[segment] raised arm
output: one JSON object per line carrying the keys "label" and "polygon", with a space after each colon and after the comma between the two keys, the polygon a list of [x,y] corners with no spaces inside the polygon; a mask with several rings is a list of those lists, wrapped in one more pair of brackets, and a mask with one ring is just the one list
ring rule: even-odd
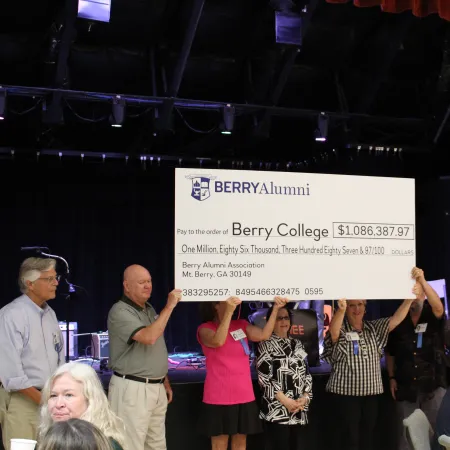
{"label": "raised arm", "polygon": [[167,303],[154,323],[142,328],[133,335],[132,339],[140,343],[147,345],[154,345],[157,340],[163,335],[169,319],[172,313],[182,296],[182,290],[175,289],[169,293]]}
{"label": "raised arm", "polygon": [[225,344],[227,337],[230,324],[234,311],[239,304],[241,304],[241,300],[236,297],[231,297],[226,300],[226,308],[225,313],[216,331],[208,328],[201,328],[199,331],[199,336],[203,344],[208,347],[215,348],[220,347]]}
{"label": "raised arm", "polygon": [[341,327],[344,319],[347,306],[347,302],[346,299],[339,299],[338,302],[338,308],[333,317],[330,323],[329,332],[331,337],[332,343],[336,343],[339,339]]}
{"label": "raised arm", "polygon": [[424,275],[424,271],[420,268],[414,267],[412,270],[412,278],[416,279],[416,282],[420,284],[436,318],[440,319],[444,314],[444,308],[441,300],[439,296],[433,288],[429,284],[426,280]]}
{"label": "raised arm", "polygon": [[286,298],[278,297],[273,298],[275,301],[271,315],[268,319],[263,329],[262,328],[249,324],[246,329],[246,333],[249,340],[255,342],[260,342],[269,339],[272,335],[276,320],[279,309],[285,307],[289,300]]}

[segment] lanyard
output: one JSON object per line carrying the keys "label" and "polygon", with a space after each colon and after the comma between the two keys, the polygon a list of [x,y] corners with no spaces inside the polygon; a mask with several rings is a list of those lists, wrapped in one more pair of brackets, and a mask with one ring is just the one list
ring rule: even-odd
{"label": "lanyard", "polygon": [[422,342],[423,336],[423,332],[419,332],[418,335],[417,344],[417,348],[422,348]]}
{"label": "lanyard", "polygon": [[417,348],[422,348],[423,342],[423,334],[426,330],[427,328],[427,324],[426,324],[420,323],[422,324],[417,325],[416,330],[417,335],[418,333],[417,340]]}
{"label": "lanyard", "polygon": [[347,340],[352,342],[353,350],[353,354],[355,355],[359,355],[359,336],[357,332],[356,331],[353,331],[346,333],[346,336]]}
{"label": "lanyard", "polygon": [[239,341],[241,344],[243,348],[246,355],[250,355],[250,351],[247,341],[244,339],[240,339],[240,341]]}

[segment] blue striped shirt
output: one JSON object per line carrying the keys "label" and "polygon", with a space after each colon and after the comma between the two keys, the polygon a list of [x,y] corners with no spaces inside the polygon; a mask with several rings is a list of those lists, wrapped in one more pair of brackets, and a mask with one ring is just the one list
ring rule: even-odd
{"label": "blue striped shirt", "polygon": [[37,305],[25,294],[0,309],[0,380],[7,391],[15,391],[33,387],[41,389],[59,365],[65,362],[64,340],[54,310],[45,303],[42,308]]}

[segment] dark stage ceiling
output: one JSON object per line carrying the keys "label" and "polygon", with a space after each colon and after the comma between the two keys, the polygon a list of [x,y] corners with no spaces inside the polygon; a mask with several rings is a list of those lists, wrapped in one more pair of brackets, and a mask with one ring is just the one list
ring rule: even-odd
{"label": "dark stage ceiling", "polygon": [[[112,0],[110,23],[77,18],[78,0],[42,0],[4,3],[0,17],[0,83],[6,91],[6,115],[0,126],[0,147],[35,151],[45,149],[193,157],[296,160],[349,144],[402,148],[406,151],[423,152],[433,156],[440,171],[446,172],[446,153],[450,138],[450,125],[444,120],[450,100],[450,23],[435,14],[421,19],[408,12],[400,14],[383,13],[380,8],[356,8],[352,3],[336,5],[320,0],[294,2],[278,0]],[[313,138],[322,111],[329,122],[327,143],[316,143]],[[125,119],[121,128],[111,127],[112,102],[125,105]],[[234,116],[233,134],[223,136],[224,108],[228,103],[226,120]]]}

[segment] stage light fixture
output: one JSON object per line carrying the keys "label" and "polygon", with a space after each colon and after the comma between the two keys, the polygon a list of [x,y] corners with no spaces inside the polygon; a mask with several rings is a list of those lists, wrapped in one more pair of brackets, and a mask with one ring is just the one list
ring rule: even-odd
{"label": "stage light fixture", "polygon": [[328,131],[329,117],[324,113],[320,113],[318,117],[317,129],[315,131],[315,140],[318,142],[326,142],[328,135]]}
{"label": "stage light fixture", "polygon": [[0,120],[4,120],[5,119],[6,109],[6,91],[2,90],[0,90]]}
{"label": "stage light fixture", "polygon": [[230,104],[228,104],[223,107],[223,120],[222,129],[221,133],[224,134],[228,135],[232,134],[232,133],[234,126],[235,112],[235,108]]}
{"label": "stage light fixture", "polygon": [[113,100],[112,107],[112,112],[110,116],[110,122],[112,127],[120,128],[123,124],[125,117],[126,102],[120,96],[116,96]]}
{"label": "stage light fixture", "polygon": [[275,35],[277,44],[290,45],[301,47],[303,41],[302,30],[303,26],[302,17],[288,8],[286,9],[275,12]]}
{"label": "stage light fixture", "polygon": [[111,0],[78,0],[78,17],[84,19],[102,22],[110,22]]}

